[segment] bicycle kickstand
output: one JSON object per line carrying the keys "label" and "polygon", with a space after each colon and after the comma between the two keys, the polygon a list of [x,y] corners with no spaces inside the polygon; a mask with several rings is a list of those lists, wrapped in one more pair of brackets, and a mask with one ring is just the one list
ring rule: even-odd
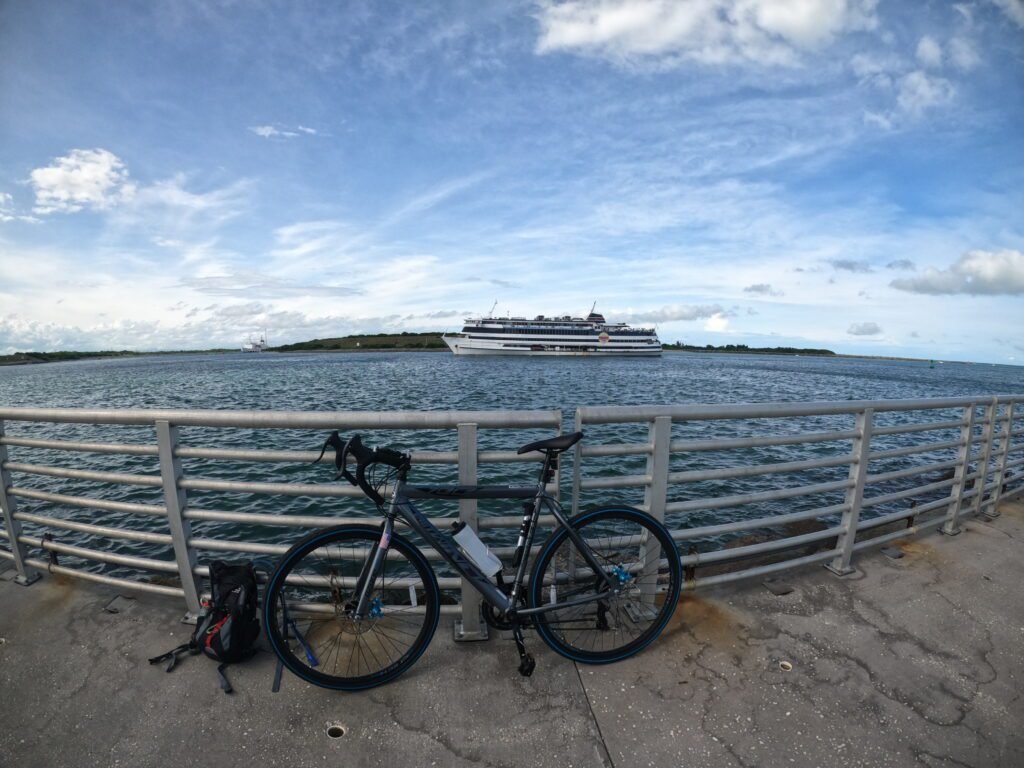
{"label": "bicycle kickstand", "polygon": [[522,676],[527,677],[531,676],[535,668],[536,663],[532,655],[527,652],[526,649],[521,627],[518,621],[513,625],[513,634],[519,655],[520,659],[520,664],[518,670]]}

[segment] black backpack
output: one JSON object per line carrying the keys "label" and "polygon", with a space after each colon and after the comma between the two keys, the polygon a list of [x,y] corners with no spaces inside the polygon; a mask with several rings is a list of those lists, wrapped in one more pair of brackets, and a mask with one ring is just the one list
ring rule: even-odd
{"label": "black backpack", "polygon": [[233,691],[224,671],[227,665],[240,662],[249,658],[257,651],[256,644],[260,630],[258,616],[257,583],[256,574],[251,562],[233,564],[215,560],[210,565],[211,600],[204,604],[190,641],[156,657],[150,658],[148,663],[153,664],[170,659],[166,671],[171,672],[176,666],[178,654],[187,651],[191,655],[203,654],[220,663],[217,669],[221,687],[227,694]]}

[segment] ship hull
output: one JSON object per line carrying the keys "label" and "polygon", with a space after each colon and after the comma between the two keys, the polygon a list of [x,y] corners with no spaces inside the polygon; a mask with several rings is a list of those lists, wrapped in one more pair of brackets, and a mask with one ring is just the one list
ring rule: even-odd
{"label": "ship hull", "polygon": [[522,343],[518,345],[513,342],[474,339],[459,335],[442,337],[446,344],[455,355],[518,356],[596,357],[659,357],[663,353],[660,344],[643,347],[622,347],[607,343],[601,343],[596,340],[593,345],[575,347],[568,344],[538,344]]}

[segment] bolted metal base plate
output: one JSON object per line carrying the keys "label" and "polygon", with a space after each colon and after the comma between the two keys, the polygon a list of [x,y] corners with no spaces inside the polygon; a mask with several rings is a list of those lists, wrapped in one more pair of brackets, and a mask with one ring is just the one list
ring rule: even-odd
{"label": "bolted metal base plate", "polygon": [[489,629],[486,623],[481,621],[474,627],[467,628],[461,620],[456,620],[453,626],[453,639],[457,642],[474,642],[489,640]]}
{"label": "bolted metal base plate", "polygon": [[18,575],[12,580],[17,584],[23,586],[28,586],[36,582],[41,578],[41,574],[38,572],[32,572],[26,576]]}
{"label": "bolted metal base plate", "polygon": [[847,568],[843,569],[835,567],[832,563],[828,563],[823,566],[835,575],[841,577],[849,576],[857,571],[854,568],[849,566]]}

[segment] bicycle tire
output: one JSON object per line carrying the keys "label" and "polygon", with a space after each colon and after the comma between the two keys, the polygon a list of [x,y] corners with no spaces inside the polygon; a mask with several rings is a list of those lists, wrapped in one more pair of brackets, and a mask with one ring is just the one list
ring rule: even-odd
{"label": "bicycle tire", "polygon": [[535,608],[601,593],[607,595],[604,599],[537,614],[534,618],[538,634],[553,650],[574,661],[591,664],[612,663],[636,654],[655,640],[667,624],[678,602],[682,583],[682,572],[676,547],[667,529],[647,513],[628,507],[609,507],[581,513],[568,522],[579,533],[608,573],[613,574],[620,585],[618,593],[611,591],[604,580],[587,565],[565,528],[556,530],[544,544],[534,566],[529,593],[531,607]]}
{"label": "bicycle tire", "polygon": [[440,592],[433,570],[418,549],[398,534],[392,534],[385,563],[372,588],[370,615],[358,621],[350,617],[356,580],[373,548],[382,538],[381,528],[357,523],[313,532],[294,544],[280,560],[268,583],[264,604],[264,623],[273,652],[291,672],[314,685],[337,690],[362,690],[387,683],[406,671],[427,648],[439,622]]}

